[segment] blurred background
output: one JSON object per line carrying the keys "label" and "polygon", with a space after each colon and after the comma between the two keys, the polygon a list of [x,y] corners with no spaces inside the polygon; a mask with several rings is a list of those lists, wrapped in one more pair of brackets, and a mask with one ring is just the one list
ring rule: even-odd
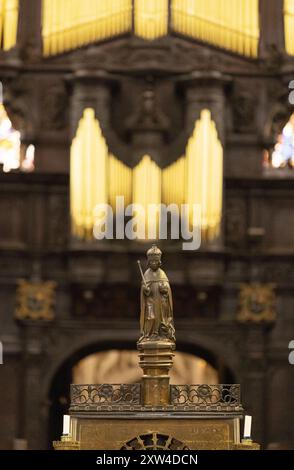
{"label": "blurred background", "polygon": [[[201,248],[196,251],[182,251],[182,241],[169,239],[157,242],[164,253],[163,262],[173,290],[177,348],[171,383],[241,383],[245,413],[253,415],[253,438],[269,449],[294,449],[293,367],[288,362],[289,342],[294,339],[294,183],[294,108],[290,98],[294,77],[294,0],[83,0],[6,0],[0,3],[0,338],[3,346],[3,362],[0,366],[0,449],[47,449],[62,432],[62,414],[68,411],[70,383],[131,383],[140,380],[136,348],[139,331],[139,290],[141,281],[136,262],[139,258],[145,267],[145,254],[151,240],[94,240],[95,205],[108,202],[117,215],[116,196],[124,196],[125,204],[139,203],[146,207],[150,203],[201,204]],[[148,216],[146,223],[155,229],[159,216]],[[189,212],[188,223],[192,229],[195,221]]]}

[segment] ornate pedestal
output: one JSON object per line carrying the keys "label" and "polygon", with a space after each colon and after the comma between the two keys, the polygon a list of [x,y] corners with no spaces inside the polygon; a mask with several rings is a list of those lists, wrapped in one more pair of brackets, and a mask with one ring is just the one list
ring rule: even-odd
{"label": "ornate pedestal", "polygon": [[143,371],[142,384],[142,405],[155,405],[153,406],[168,405],[170,402],[169,371],[173,363],[175,344],[169,341],[147,341],[136,344],[139,352],[139,364]]}
{"label": "ornate pedestal", "polygon": [[[240,401],[240,385],[169,385],[169,405],[150,405],[143,403],[144,384],[98,385],[71,385],[71,403],[70,412],[72,419],[72,440],[76,442],[81,450],[128,450],[158,449],[173,450],[187,449],[194,450],[253,450],[257,446],[253,443],[240,443],[240,422],[243,410]],[[54,443],[55,449],[68,448],[67,443]]]}

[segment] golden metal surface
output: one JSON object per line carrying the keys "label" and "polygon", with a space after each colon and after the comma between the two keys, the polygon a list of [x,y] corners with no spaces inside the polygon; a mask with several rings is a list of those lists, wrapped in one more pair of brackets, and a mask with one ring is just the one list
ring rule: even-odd
{"label": "golden metal surface", "polygon": [[172,0],[171,4],[172,18],[172,26],[173,30],[185,35],[190,36],[215,45],[238,53],[246,56],[255,57],[258,55],[259,32],[259,4],[258,0],[227,0],[224,2],[220,0],[216,1],[198,0],[193,2],[188,0]]}
{"label": "golden metal surface", "polygon": [[80,442],[81,450],[104,450],[102,449],[116,450],[121,449],[126,443],[144,435],[155,433],[170,436],[183,444],[187,448],[194,450],[229,450],[232,446],[234,442],[234,419],[181,419],[177,418],[147,419],[83,419],[79,418],[77,421],[77,435],[74,437]]}
{"label": "golden metal surface", "polygon": [[285,36],[285,42],[286,50],[288,54],[294,55],[294,0],[284,0],[284,14]]}
{"label": "golden metal surface", "polygon": [[[162,264],[161,259],[162,252],[154,243],[151,248],[147,251],[147,269],[144,274],[138,261],[141,272],[142,281],[141,285],[140,306],[140,324],[141,336],[137,344],[143,343],[146,347],[152,364],[155,362],[153,356],[163,356],[166,349],[167,351],[175,344],[175,332],[173,318],[173,305],[172,294],[168,278],[165,273],[161,268]],[[153,352],[154,349],[158,350],[158,346],[161,351]]]}
{"label": "golden metal surface", "polygon": [[168,405],[170,401],[169,372],[170,368],[171,368],[174,354],[175,344],[171,342],[157,341],[144,342],[137,345],[139,352],[140,366],[143,370],[142,385],[142,405]]}
{"label": "golden metal surface", "polygon": [[232,444],[231,449],[232,450],[260,450],[260,444],[253,442],[252,440],[250,443],[248,439],[248,442],[242,442],[238,444]]}
{"label": "golden metal surface", "polygon": [[19,0],[8,0],[0,2],[0,48],[6,51],[12,48],[16,45],[18,24],[19,4]]}
{"label": "golden metal surface", "polygon": [[[202,238],[210,241],[214,239],[219,235],[222,212],[223,170],[223,148],[217,132],[215,124],[208,109],[203,109],[200,116],[200,119],[196,121],[193,133],[190,137],[186,147],[185,156],[168,166],[162,171],[163,191],[163,202],[166,204],[176,204],[180,210],[180,204],[184,203],[188,205],[189,213],[187,214],[190,228],[201,225]],[[194,206],[201,207],[201,214],[194,213]]]}
{"label": "golden metal surface", "polygon": [[[132,200],[133,204],[140,204],[145,211],[139,211],[135,214],[138,221],[138,227],[144,227],[141,234],[138,228],[138,238],[143,240],[147,238],[154,239],[158,238],[159,225],[160,219],[160,213],[156,208],[161,202],[161,170],[155,161],[153,161],[149,155],[144,155],[138,164],[133,168],[133,189]],[[152,203],[156,210],[152,211],[150,207]]]}
{"label": "golden metal surface", "polygon": [[108,38],[111,38],[131,30],[132,20],[132,0],[101,0],[97,1],[89,0],[42,0],[42,24],[43,52],[45,56],[57,54],[77,48],[98,41]]}
{"label": "golden metal surface", "polygon": [[[219,235],[222,212],[223,170],[223,148],[209,110],[202,110],[200,119],[195,122],[194,130],[187,143],[185,156],[163,169],[158,166],[149,155],[144,155],[134,169],[130,168],[110,153],[99,123],[92,108],[86,108],[78,126],[76,135],[72,141],[70,163],[70,197],[72,228],[73,236],[84,239],[92,239],[94,222],[101,223],[104,232],[104,217],[94,209],[99,204],[110,204],[113,212],[116,212],[116,196],[124,197],[124,207],[131,203],[140,205],[143,210],[134,210],[138,229],[136,235],[139,240],[157,239],[159,235],[160,219],[160,204],[173,205],[173,214],[180,215],[183,203],[187,204],[187,213],[190,229],[201,226],[202,238],[211,241]],[[94,234],[98,238],[99,230]],[[201,212],[197,211],[201,206]]]}
{"label": "golden metal surface", "polygon": [[61,451],[68,450],[80,450],[80,443],[76,441],[64,441],[60,440],[62,441],[53,441],[53,446],[55,450],[63,450]]}
{"label": "golden metal surface", "polygon": [[150,0],[146,1],[138,0],[134,0],[134,30],[136,35],[148,40],[152,40],[162,36],[167,35],[168,31],[168,0]]}

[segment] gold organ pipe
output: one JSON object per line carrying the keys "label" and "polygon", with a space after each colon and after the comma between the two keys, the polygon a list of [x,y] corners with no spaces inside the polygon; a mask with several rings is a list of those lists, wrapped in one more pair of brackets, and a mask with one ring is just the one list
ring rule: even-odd
{"label": "gold organ pipe", "polygon": [[287,53],[291,55],[294,55],[294,0],[284,0],[284,12],[285,34],[285,44]]}
{"label": "gold organ pipe", "polygon": [[70,182],[70,190],[72,231],[75,236],[84,239],[92,238],[93,225],[95,221],[93,210],[97,204],[109,202],[115,211],[116,205],[116,196],[124,196],[125,207],[132,202],[142,205],[146,213],[141,215],[145,220],[139,219],[146,229],[143,239],[147,239],[149,230],[157,237],[160,219],[160,213],[148,214],[148,204],[160,205],[161,201],[166,204],[176,204],[180,209],[181,203],[189,204],[189,222],[191,229],[198,221],[193,220],[193,205],[198,203],[201,207],[201,226],[203,238],[210,241],[217,237],[220,232],[222,205],[223,171],[223,150],[210,111],[206,109],[202,110],[200,117],[195,123],[194,131],[188,141],[185,155],[161,171],[159,167],[148,155],[144,155],[136,167],[132,170],[113,155],[109,154],[106,142],[93,109],[86,108],[79,122],[78,128],[71,147]]}
{"label": "gold organ pipe", "polygon": [[179,206],[184,203],[185,197],[185,189],[184,191],[185,183],[185,157],[181,157],[175,162],[170,165],[163,170],[162,175],[162,201],[167,205],[171,204],[175,204]]}
{"label": "gold organ pipe", "polygon": [[4,27],[4,0],[0,0],[0,45],[2,45],[2,35]]}
{"label": "gold organ pipe", "polygon": [[[76,48],[130,31],[132,24],[132,0],[42,0],[42,20],[43,54],[46,56],[58,54]],[[14,2],[17,0],[5,0]]]}
{"label": "gold organ pipe", "polygon": [[71,209],[72,231],[75,236],[85,239],[91,239],[94,221],[94,209],[98,203],[108,203],[107,184],[107,167],[108,153],[107,146],[100,127],[99,123],[95,118],[94,109],[88,108],[84,110],[83,117],[80,119],[76,135],[72,143],[71,150],[70,173],[70,191]]}
{"label": "gold organ pipe", "polygon": [[162,36],[166,35],[168,31],[168,0],[134,0],[134,29],[136,35],[148,40],[153,40]]}
{"label": "gold organ pipe", "polygon": [[[258,0],[172,0],[171,8],[172,14],[172,26],[173,30],[182,34],[190,36],[249,57],[257,57],[258,53],[259,29],[259,4]],[[294,0],[285,0],[292,3]]]}
{"label": "gold organ pipe", "polygon": [[191,228],[198,222],[193,220],[193,205],[198,204],[201,208],[201,227],[203,239],[210,241],[219,235],[220,229],[222,206],[223,166],[223,152],[221,143],[218,138],[215,124],[211,119],[210,111],[205,109],[201,113],[200,119],[196,121],[194,131],[188,142],[186,150],[186,169],[185,184],[186,190],[185,197],[185,201],[189,206],[189,224]]}
{"label": "gold organ pipe", "polygon": [[15,46],[17,41],[18,16],[19,8],[19,0],[1,0],[0,5],[0,45],[5,51],[9,50]]}
{"label": "gold organ pipe", "polygon": [[132,170],[126,165],[111,154],[108,153],[108,148],[99,123],[92,108],[86,108],[79,122],[76,134],[72,142],[70,160],[70,207],[73,235],[79,238],[87,240],[92,239],[93,226],[95,222],[95,216],[94,209],[99,204],[103,204],[110,203],[115,212],[116,206],[116,196],[124,196],[124,200],[125,206],[131,203],[132,195]]}
{"label": "gold organ pipe", "polygon": [[145,209],[145,214],[141,213],[137,213],[136,215],[141,224],[145,224],[145,236],[141,239],[147,239],[149,230],[157,236],[159,227],[160,217],[158,212],[152,216],[148,217],[148,209],[150,204],[154,204],[159,205],[161,202],[161,171],[157,164],[152,160],[149,155],[144,155],[140,161],[133,170],[133,185],[132,202],[135,204],[139,204]]}
{"label": "gold organ pipe", "polygon": [[109,175],[108,179],[109,187],[109,202],[115,212],[116,204],[116,196],[124,196],[124,201],[125,207],[131,203],[132,197],[132,170],[126,165],[114,156],[115,155],[109,154]]}

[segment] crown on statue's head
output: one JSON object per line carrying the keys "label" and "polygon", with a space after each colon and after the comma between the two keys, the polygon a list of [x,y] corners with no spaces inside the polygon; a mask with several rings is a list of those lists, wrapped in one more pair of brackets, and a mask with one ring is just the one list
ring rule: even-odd
{"label": "crown on statue's head", "polygon": [[154,244],[153,244],[151,248],[147,251],[147,257],[148,259],[153,258],[159,259],[160,261],[162,253],[160,249]]}

